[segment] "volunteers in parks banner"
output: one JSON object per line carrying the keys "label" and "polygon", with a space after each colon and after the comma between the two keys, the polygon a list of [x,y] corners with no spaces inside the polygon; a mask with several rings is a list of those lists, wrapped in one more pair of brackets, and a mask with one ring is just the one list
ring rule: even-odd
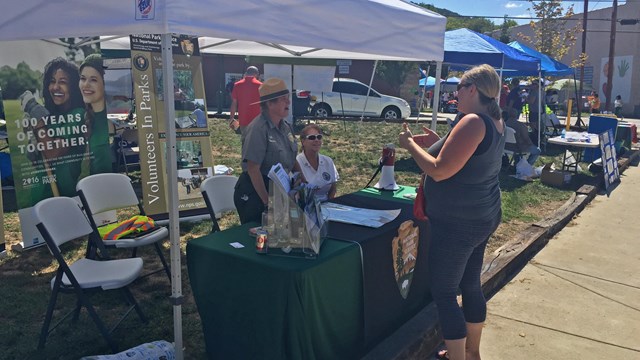
{"label": "volunteers in parks banner", "polygon": [[139,142],[143,206],[147,214],[159,219],[165,218],[168,211],[167,187],[168,181],[178,181],[179,210],[181,217],[205,213],[206,206],[200,192],[200,184],[208,177],[213,175],[213,163],[207,119],[201,60],[197,38],[182,35],[173,37],[173,67],[174,81],[173,85],[175,113],[177,163],[178,175],[177,179],[166,179],[166,132],[164,118],[161,42],[161,35],[136,35],[130,37],[132,70]]}
{"label": "volunteers in parks banner", "polygon": [[[65,48],[60,46],[63,56],[51,57],[42,69],[31,69],[29,58],[17,64],[15,70],[3,66],[3,75],[13,72],[15,76],[6,77],[13,83],[6,86],[10,93],[5,93],[7,110],[11,107],[12,111],[7,111],[7,128],[14,183],[23,239],[23,248],[42,244],[43,240],[35,226],[35,220],[32,215],[32,207],[39,201],[54,196],[76,196],[75,188],[78,180],[91,174],[110,172],[112,168],[105,100],[104,71],[102,59],[99,53],[88,55],[77,53],[72,56],[84,60],[72,60],[66,57]],[[38,46],[34,46],[33,57],[40,61]]]}

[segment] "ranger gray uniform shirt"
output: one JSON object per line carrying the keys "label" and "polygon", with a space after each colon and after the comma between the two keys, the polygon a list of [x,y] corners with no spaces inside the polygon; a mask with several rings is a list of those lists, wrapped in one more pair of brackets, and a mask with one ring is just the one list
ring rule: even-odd
{"label": "ranger gray uniform shirt", "polygon": [[268,115],[263,112],[247,126],[245,138],[242,147],[242,153],[243,161],[241,165],[243,171],[247,171],[247,165],[246,161],[251,161],[260,164],[260,171],[263,176],[267,175],[273,165],[280,163],[288,171],[292,171],[295,163],[298,150],[297,143],[293,135],[291,128],[285,120],[281,120],[278,128],[273,124]]}

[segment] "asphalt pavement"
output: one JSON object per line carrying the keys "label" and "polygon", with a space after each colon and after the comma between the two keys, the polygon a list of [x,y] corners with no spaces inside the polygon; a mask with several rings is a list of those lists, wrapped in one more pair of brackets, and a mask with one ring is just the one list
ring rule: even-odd
{"label": "asphalt pavement", "polygon": [[545,247],[525,266],[523,270],[488,302],[488,315],[482,338],[481,353],[484,359],[500,360],[505,359],[640,359],[640,220],[640,170],[637,160],[622,174],[620,184],[608,195],[599,195],[568,225],[553,237]]}

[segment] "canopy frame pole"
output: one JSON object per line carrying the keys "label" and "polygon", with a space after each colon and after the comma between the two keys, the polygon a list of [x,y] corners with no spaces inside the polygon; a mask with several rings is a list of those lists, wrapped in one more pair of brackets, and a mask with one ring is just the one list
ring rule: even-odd
{"label": "canopy frame pole", "polygon": [[169,232],[170,240],[171,282],[172,291],[171,300],[173,306],[174,343],[176,359],[183,360],[182,317],[182,307],[183,297],[182,293],[180,235],[179,228],[178,199],[177,182],[170,179],[177,179],[176,131],[174,122],[175,114],[174,94],[172,90],[174,81],[173,66],[172,34],[164,33],[162,37],[162,54],[163,66],[164,110],[165,116],[164,123],[166,131],[167,155],[167,178],[169,183],[167,187],[168,195]]}
{"label": "canopy frame pole", "polygon": [[434,93],[433,97],[434,105],[432,108],[431,130],[436,131],[437,123],[437,117],[439,108],[440,94],[440,89],[441,85],[440,81],[442,72],[442,68],[443,62],[438,60],[436,63],[436,71],[435,78]]}
{"label": "canopy frame pole", "polygon": [[[416,120],[417,125],[420,119],[422,106],[423,106],[424,96],[426,92],[426,90],[430,69],[431,63],[429,62],[425,76],[425,83],[423,87],[420,99],[418,106],[418,112]],[[418,84],[418,88],[420,88],[419,82]]]}
{"label": "canopy frame pole", "polygon": [[357,134],[357,140],[359,144],[359,138],[361,126],[362,122],[363,124],[364,115],[368,101],[371,90],[372,83],[374,78],[378,63],[378,60],[375,60],[367,91],[367,94],[361,115],[360,120],[358,123]]}
{"label": "canopy frame pole", "polygon": [[378,60],[375,60],[372,72],[368,86],[367,93],[365,100],[364,106],[361,114],[360,121],[362,122],[364,118],[364,114],[366,110],[366,108],[371,90],[372,84],[374,78],[378,63]]}
{"label": "canopy frame pole", "polygon": [[541,139],[542,135],[541,128],[541,119],[542,113],[541,115],[542,107],[542,100],[541,96],[542,92],[542,71],[539,63],[538,68],[538,74],[539,76],[537,80],[538,82],[538,95],[537,102],[536,106],[538,107],[538,120],[537,118],[538,127],[537,132],[538,130],[538,143],[537,145],[539,149],[541,145]]}

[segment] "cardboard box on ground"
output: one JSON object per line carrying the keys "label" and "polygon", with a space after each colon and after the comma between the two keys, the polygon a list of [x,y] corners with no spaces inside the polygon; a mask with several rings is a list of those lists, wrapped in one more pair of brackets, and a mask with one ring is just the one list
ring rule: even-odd
{"label": "cardboard box on ground", "polygon": [[553,163],[547,163],[543,168],[540,177],[540,181],[544,184],[552,186],[560,187],[571,182],[572,173],[566,171],[558,170],[553,167]]}

